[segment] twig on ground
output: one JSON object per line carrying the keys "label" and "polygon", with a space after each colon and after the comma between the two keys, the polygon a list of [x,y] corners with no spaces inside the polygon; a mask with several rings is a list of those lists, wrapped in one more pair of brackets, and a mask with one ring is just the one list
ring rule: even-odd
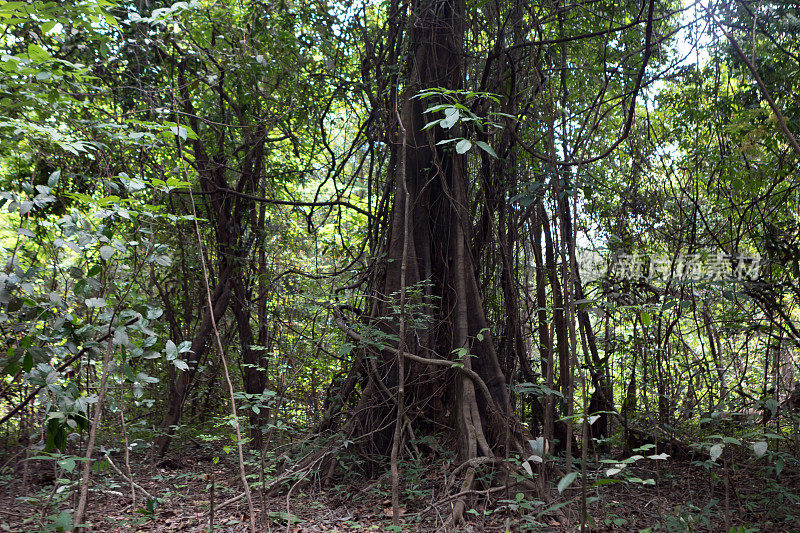
{"label": "twig on ground", "polygon": [[105,457],[112,469],[119,475],[127,482],[131,484],[134,488],[139,490],[143,495],[152,500],[156,500],[156,498],[150,494],[147,490],[135,482],[119,469],[114,463],[110,456],[107,453]]}

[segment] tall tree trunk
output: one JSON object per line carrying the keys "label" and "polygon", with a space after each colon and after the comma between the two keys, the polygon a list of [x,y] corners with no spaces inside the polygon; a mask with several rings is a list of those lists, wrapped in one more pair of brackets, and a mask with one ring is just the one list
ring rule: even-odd
{"label": "tall tree trunk", "polygon": [[189,390],[194,381],[198,365],[206,348],[206,343],[213,330],[212,324],[221,318],[227,309],[230,301],[230,270],[226,269],[222,273],[219,281],[212,295],[214,321],[212,321],[210,310],[205,309],[200,325],[196,331],[186,361],[190,370],[182,371],[170,383],[169,394],[165,412],[160,426],[163,433],[157,438],[155,445],[156,455],[163,456],[169,445],[174,432],[174,428],[180,421]]}
{"label": "tall tree trunk", "polygon": [[[409,80],[401,99],[402,111],[399,116],[408,135],[405,151],[395,145],[395,190],[382,274],[374,288],[373,326],[383,338],[398,339],[397,303],[401,288],[401,270],[404,246],[408,257],[405,279],[408,309],[414,309],[406,339],[390,341],[393,346],[403,346],[407,358],[404,396],[408,411],[418,414],[417,421],[425,419],[455,427],[462,459],[498,453],[507,441],[510,406],[505,380],[488,329],[476,276],[476,265],[469,252],[471,226],[467,217],[469,200],[463,156],[436,143],[446,137],[442,127],[425,131],[424,108],[432,103],[414,97],[419,91],[439,87],[451,89],[462,88],[463,0],[424,0],[413,3],[410,23]],[[380,349],[377,363],[373,364],[359,404],[348,425],[352,433],[365,435],[370,450],[386,456],[390,450],[394,431],[388,421],[393,414],[393,394],[398,382],[398,348]],[[446,132],[447,137],[459,135],[457,126]],[[434,359],[437,363],[427,364],[424,359]]]}

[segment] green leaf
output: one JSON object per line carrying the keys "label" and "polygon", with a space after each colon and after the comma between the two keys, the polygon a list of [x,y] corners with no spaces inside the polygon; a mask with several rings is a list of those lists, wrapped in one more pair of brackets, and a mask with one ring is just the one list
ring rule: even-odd
{"label": "green leaf", "polygon": [[457,153],[462,154],[466,153],[467,151],[471,149],[472,145],[470,141],[466,139],[462,139],[457,143],[455,148]]}
{"label": "green leaf", "polygon": [[715,444],[710,448],[709,452],[711,461],[715,461],[719,458],[722,453],[723,449],[723,445],[721,444]]}
{"label": "green leaf", "polygon": [[447,104],[438,104],[440,105],[435,105],[430,107],[423,111],[423,113],[427,113],[439,111],[450,107],[452,107]]}
{"label": "green leaf", "polygon": [[487,152],[490,155],[495,158],[499,158],[499,157],[489,144],[483,141],[475,141],[475,144],[480,148]]}
{"label": "green leaf", "polygon": [[61,512],[52,525],[55,529],[55,530],[60,532],[67,531],[71,531],[74,529],[71,514],[65,510]]}
{"label": "green leaf", "polygon": [[766,453],[767,449],[767,441],[761,441],[759,442],[755,442],[752,446],[754,452],[757,457],[762,457]]}
{"label": "green leaf", "polygon": [[57,462],[59,466],[67,472],[71,473],[75,469],[76,463],[75,459],[68,457]]}
{"label": "green leaf", "polygon": [[271,520],[283,524],[290,524],[294,522],[299,522],[300,520],[297,516],[292,514],[285,511],[276,511],[272,512],[269,512],[268,515]]}
{"label": "green leaf", "polygon": [[197,137],[196,133],[192,129],[187,126],[183,125],[179,125],[172,122],[166,122],[165,125],[169,126],[169,131],[173,134],[179,137],[184,140],[188,138],[191,139],[196,139]]}
{"label": "green leaf", "polygon": [[172,262],[170,257],[165,255],[159,255],[154,257],[154,262],[162,266],[171,266]]}
{"label": "green leaf", "polygon": [[107,261],[109,259],[113,256],[116,251],[112,246],[105,245],[107,246],[102,246],[100,249],[100,255],[102,259]]}
{"label": "green leaf", "polygon": [[165,344],[165,351],[166,357],[168,361],[174,360],[178,354],[178,350],[176,344],[171,340],[167,340]]}
{"label": "green leaf", "polygon": [[48,186],[52,189],[54,189],[58,184],[61,175],[61,171],[57,170],[50,174],[49,178],[48,179]]}
{"label": "green leaf", "polygon": [[187,132],[186,128],[178,126],[173,126],[175,127],[170,127],[170,131],[175,135],[179,136],[181,139],[185,140],[187,137]]}
{"label": "green leaf", "polygon": [[624,480],[619,479],[615,479],[603,478],[604,479],[599,479],[599,480],[592,484],[592,486],[600,486],[610,484],[620,483],[624,483]]}
{"label": "green leaf", "polygon": [[106,299],[99,297],[97,298],[90,298],[85,300],[86,306],[90,308],[101,308],[107,305]]}
{"label": "green leaf", "polygon": [[664,460],[668,459],[671,455],[664,453],[660,453],[662,454],[652,455],[647,457],[648,459],[657,460]]}
{"label": "green leaf", "polygon": [[127,333],[124,327],[121,327],[114,331],[113,342],[114,344],[120,346],[126,346],[129,342],[129,338]]}
{"label": "green leaf", "polygon": [[52,20],[41,25],[41,30],[43,34],[47,34],[48,33],[54,28],[58,21]]}
{"label": "green leaf", "polygon": [[574,480],[578,477],[579,473],[577,472],[572,472],[565,475],[559,482],[557,488],[559,493],[561,493],[568,487],[572,484]]}
{"label": "green leaf", "polygon": [[120,26],[118,22],[115,17],[114,17],[110,14],[106,12],[103,13],[104,18],[109,25],[114,27],[120,29]]}
{"label": "green leaf", "polygon": [[34,43],[30,43],[27,49],[28,55],[31,60],[38,62],[46,61],[51,59],[51,55],[40,46]]}
{"label": "green leaf", "polygon": [[452,128],[460,118],[460,112],[454,107],[449,107],[445,109],[445,118],[439,123],[443,128],[448,129]]}

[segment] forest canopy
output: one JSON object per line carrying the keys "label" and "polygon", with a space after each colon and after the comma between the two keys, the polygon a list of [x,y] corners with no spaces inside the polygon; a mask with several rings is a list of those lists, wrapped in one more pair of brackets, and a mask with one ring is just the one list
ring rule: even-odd
{"label": "forest canopy", "polygon": [[[445,0],[304,1],[300,0],[0,0],[0,482],[0,506],[17,510],[0,521],[5,530],[131,530],[162,525],[177,513],[199,531],[229,525],[258,531],[276,526],[356,530],[648,530],[791,530],[799,527],[800,379],[800,202],[797,166],[800,156],[800,8],[792,2]],[[629,494],[658,500],[657,511],[636,516],[618,505]],[[353,516],[344,495],[363,494],[363,509]],[[183,495],[172,486],[180,476],[187,480]]]}

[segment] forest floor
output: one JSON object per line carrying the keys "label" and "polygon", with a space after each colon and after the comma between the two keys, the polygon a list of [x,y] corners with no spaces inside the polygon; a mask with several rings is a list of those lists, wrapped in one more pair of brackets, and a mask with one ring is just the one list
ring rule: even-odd
{"label": "forest floor", "polygon": [[[587,531],[800,531],[800,506],[796,504],[800,489],[800,476],[795,464],[782,469],[780,482],[770,478],[766,470],[747,467],[710,470],[701,463],[670,461],[650,461],[645,466],[631,465],[612,482],[606,474],[607,463],[591,469],[589,478],[606,480],[587,490]],[[94,474],[87,521],[93,530],[113,532],[146,531],[209,532],[212,475],[214,482],[214,532],[247,531],[247,506],[244,498],[227,505],[221,503],[241,493],[238,469],[229,456],[215,464],[210,454],[189,449],[153,466],[138,458],[131,463],[135,482],[158,500],[150,502],[138,492],[135,508],[132,501],[130,484],[109,468]],[[388,475],[370,481],[357,477],[330,487],[302,485],[268,498],[255,489],[253,495],[260,531],[293,533],[316,532],[391,531],[390,479]],[[0,474],[0,531],[20,532],[57,531],[59,512],[73,508],[80,468],[75,468],[70,480],[62,477],[56,483],[54,461],[28,461],[28,468],[6,469]],[[459,531],[490,532],[517,531],[580,531],[580,482],[575,482],[561,493],[551,486],[548,503],[514,493],[477,496]],[[444,492],[444,464],[408,464],[403,479],[402,531],[434,531],[442,525],[449,509]],[[114,458],[115,463],[124,469],[123,458]]]}

